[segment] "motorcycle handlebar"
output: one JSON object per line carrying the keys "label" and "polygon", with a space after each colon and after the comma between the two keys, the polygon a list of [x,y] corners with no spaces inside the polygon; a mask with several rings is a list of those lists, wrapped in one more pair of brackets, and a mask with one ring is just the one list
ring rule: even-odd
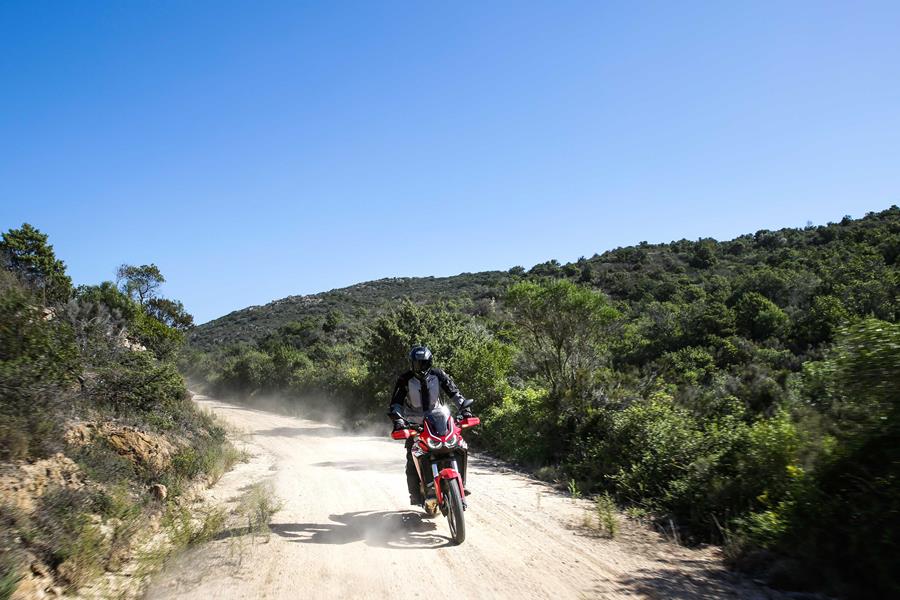
{"label": "motorcycle handlebar", "polygon": [[[394,439],[405,439],[418,436],[424,429],[423,425],[409,424],[409,427],[393,431],[391,435]],[[475,426],[480,425],[480,418],[476,417],[470,417],[462,419],[457,419],[461,429],[465,429]]]}

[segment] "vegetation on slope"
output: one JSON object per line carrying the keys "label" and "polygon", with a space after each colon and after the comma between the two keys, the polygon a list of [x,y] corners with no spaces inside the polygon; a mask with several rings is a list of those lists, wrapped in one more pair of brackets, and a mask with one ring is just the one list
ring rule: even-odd
{"label": "vegetation on slope", "polygon": [[3,234],[0,249],[0,417],[0,598],[8,598],[19,584],[31,586],[20,594],[42,594],[44,585],[75,590],[125,558],[145,508],[159,505],[164,494],[171,503],[190,480],[201,474],[214,475],[234,459],[221,428],[194,408],[174,360],[190,318],[179,303],[156,297],[155,291],[163,277],[155,266],[123,267],[120,287],[110,282],[74,289],[46,236],[27,224]]}
{"label": "vegetation on slope", "polygon": [[[734,563],[787,588],[820,588],[853,598],[898,595],[900,586],[894,567],[900,523],[900,468],[897,403],[900,378],[900,208],[822,226],[759,232],[724,242],[707,239],[621,248],[565,265],[554,261],[500,275],[486,273],[476,289],[453,294],[452,279],[442,280],[441,295],[429,298],[428,281],[406,279],[381,296],[374,284],[366,305],[315,311],[295,308],[293,323],[265,315],[281,303],[255,309],[258,323],[272,323],[241,334],[235,318],[206,325],[200,340],[209,353],[194,349],[182,364],[218,392],[248,397],[269,393],[341,407],[350,422],[381,418],[395,377],[405,366],[405,351],[415,343],[427,343],[467,396],[476,397],[484,423],[474,440],[493,452],[590,492],[607,493],[632,510],[679,526],[681,539],[724,541]],[[254,340],[234,345],[209,346],[210,339]]]}
{"label": "vegetation on slope", "polygon": [[510,277],[505,272],[484,272],[472,274],[467,273],[452,277],[390,278],[358,284],[345,288],[307,296],[292,296],[272,302],[264,306],[254,306],[236,311],[192,329],[190,335],[191,345],[195,348],[208,350],[237,343],[254,343],[280,327],[309,319],[323,319],[332,313],[341,315],[343,327],[351,330],[355,336],[362,336],[372,315],[389,309],[404,298],[419,303],[431,303],[444,300],[491,298],[504,286]]}

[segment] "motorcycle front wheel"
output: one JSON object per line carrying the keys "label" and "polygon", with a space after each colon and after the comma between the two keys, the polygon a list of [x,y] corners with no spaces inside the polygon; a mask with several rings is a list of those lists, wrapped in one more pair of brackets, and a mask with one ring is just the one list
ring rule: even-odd
{"label": "motorcycle front wheel", "polygon": [[465,539],[465,528],[463,504],[458,484],[456,480],[444,480],[443,485],[444,500],[447,506],[447,516],[452,539],[455,544],[461,544]]}

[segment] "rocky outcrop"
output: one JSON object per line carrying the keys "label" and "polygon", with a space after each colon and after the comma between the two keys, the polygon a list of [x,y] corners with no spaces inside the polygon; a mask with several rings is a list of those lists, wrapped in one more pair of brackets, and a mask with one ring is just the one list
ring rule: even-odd
{"label": "rocky outcrop", "polygon": [[168,494],[168,490],[166,486],[162,484],[156,483],[150,486],[148,491],[149,491],[152,497],[161,502],[167,498]]}
{"label": "rocky outcrop", "polygon": [[134,463],[144,467],[155,473],[160,473],[168,468],[171,464],[171,460],[175,450],[173,446],[162,436],[151,434],[127,427],[121,428],[107,433],[107,441],[111,447],[115,449],[117,453],[129,459]]}
{"label": "rocky outcrop", "polygon": [[40,460],[33,463],[22,463],[6,468],[0,475],[0,496],[5,502],[26,513],[33,512],[37,500],[43,496],[48,489],[56,487],[71,488],[80,488],[84,486],[84,479],[77,464],[65,455],[59,453],[49,458]]}
{"label": "rocky outcrop", "polygon": [[[5,466],[0,474],[0,501],[24,515],[30,514],[35,510],[43,496],[50,491],[61,488],[70,489],[80,489],[88,485],[77,464],[65,455],[59,453],[48,458],[29,463],[15,463]],[[62,595],[62,588],[58,586],[51,570],[31,552],[20,550],[15,551],[23,559],[18,561],[22,566],[21,578],[11,598],[13,600],[37,599],[58,597]]]}
{"label": "rocky outcrop", "polygon": [[20,579],[18,586],[11,596],[9,600],[39,600],[47,598],[63,597],[63,588],[57,585],[50,569],[35,557],[29,553],[26,562],[27,566]]}
{"label": "rocky outcrop", "polygon": [[163,436],[139,430],[133,427],[109,423],[78,422],[70,425],[65,435],[66,442],[73,447],[81,447],[99,440],[105,441],[116,453],[128,459],[134,464],[156,474],[161,473],[170,467],[173,455],[178,449]]}

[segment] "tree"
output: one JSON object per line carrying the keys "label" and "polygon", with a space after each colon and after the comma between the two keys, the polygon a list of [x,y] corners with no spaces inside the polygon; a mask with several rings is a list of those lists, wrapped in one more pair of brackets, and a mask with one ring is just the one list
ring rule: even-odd
{"label": "tree", "polygon": [[584,388],[602,362],[612,326],[621,316],[604,295],[566,280],[556,280],[538,283],[524,282],[513,285],[508,291],[507,302],[513,310],[515,318],[524,331],[522,342],[537,371],[546,381],[556,396]]}
{"label": "tree", "polygon": [[689,263],[694,267],[702,269],[708,268],[716,264],[717,260],[716,255],[716,244],[715,240],[708,239],[698,241],[694,247],[690,256]]}
{"label": "tree", "polygon": [[563,272],[562,268],[558,260],[552,258],[552,260],[533,266],[529,273],[531,275],[547,277],[560,277]]}
{"label": "tree", "polygon": [[397,376],[408,368],[407,352],[413,345],[426,344],[434,353],[436,366],[443,368],[459,382],[465,395],[476,398],[481,406],[499,400],[512,360],[512,349],[498,340],[485,328],[477,325],[471,318],[443,307],[421,306],[406,301],[397,308],[383,315],[375,322],[365,346],[365,354],[368,358],[373,395],[381,400]]}
{"label": "tree", "polygon": [[113,315],[124,320],[128,323],[133,322],[140,311],[140,307],[127,295],[121,291],[110,281],[105,281],[98,285],[81,285],[76,291],[76,300],[103,305]]}
{"label": "tree", "polygon": [[897,544],[896,532],[900,530],[900,409],[896,394],[900,386],[900,325],[870,318],[839,329],[835,344],[823,361],[807,363],[804,367],[804,394],[808,402],[819,408],[831,435],[823,441],[823,453],[812,475],[814,485],[805,486],[789,517],[789,527],[781,542],[782,549],[802,557],[828,578],[840,572],[847,597],[894,597],[900,589],[895,564]]}
{"label": "tree", "polygon": [[0,258],[5,268],[13,272],[28,286],[39,291],[45,303],[63,303],[72,295],[72,281],[66,274],[64,262],[56,258],[52,246],[47,244],[48,236],[25,222],[20,229],[11,229],[0,238]]}
{"label": "tree", "polygon": [[768,338],[783,335],[790,325],[790,319],[777,305],[764,296],[756,292],[748,292],[741,297],[735,306],[736,320],[741,331],[756,340],[764,340]]}
{"label": "tree", "polygon": [[152,298],[146,302],[145,310],[148,314],[162,323],[170,327],[183,331],[190,329],[194,324],[193,316],[188,313],[180,301],[161,298]]}
{"label": "tree", "polygon": [[135,266],[126,264],[122,264],[117,270],[117,282],[120,286],[122,291],[144,306],[155,297],[158,289],[166,280],[157,266],[151,263],[150,265]]}
{"label": "tree", "polygon": [[326,333],[334,333],[345,320],[344,316],[340,311],[332,309],[328,312],[325,318],[322,328]]}
{"label": "tree", "polygon": [[579,283],[591,283],[593,280],[593,269],[589,263],[585,263],[582,267],[580,272]]}

